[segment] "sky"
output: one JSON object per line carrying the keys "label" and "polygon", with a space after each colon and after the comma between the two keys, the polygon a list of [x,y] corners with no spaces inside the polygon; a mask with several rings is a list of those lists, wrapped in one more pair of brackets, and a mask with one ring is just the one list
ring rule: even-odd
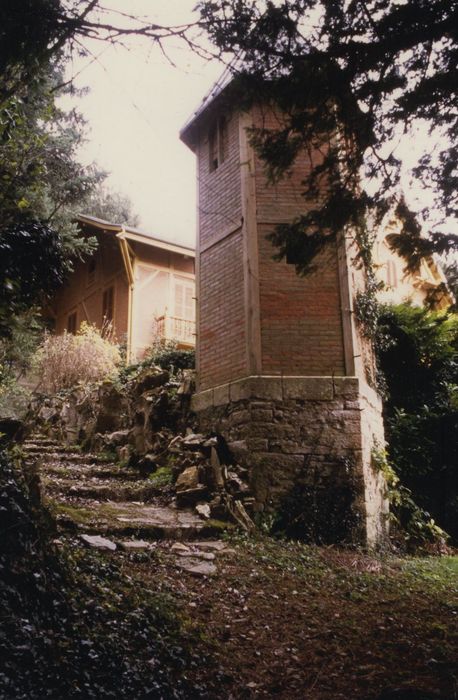
{"label": "sky", "polygon": [[[172,64],[151,40],[135,37],[125,46],[86,40],[84,46],[89,55],[74,58],[68,69],[77,87],[88,88],[87,94],[77,97],[75,105],[88,121],[87,141],[79,156],[84,163],[94,162],[109,173],[106,183],[108,187],[129,197],[140,221],[139,228],[156,237],[194,246],[196,233],[196,190],[195,157],[179,139],[179,131],[223,72],[225,66],[217,61],[204,60],[178,40],[167,40],[164,45]],[[127,0],[105,0],[105,5],[117,12],[127,12],[138,17],[145,16],[161,25],[181,24],[197,19],[192,11],[196,0]],[[426,127],[420,124],[410,140],[404,137],[398,151],[408,172],[430,140]],[[430,202],[428,193],[411,187],[405,174],[404,181],[408,202],[414,206]],[[123,21],[121,15],[114,14],[104,17],[118,23]]]}
{"label": "sky", "polygon": [[[73,101],[88,123],[87,141],[79,154],[84,163],[95,162],[110,174],[106,182],[109,187],[129,197],[140,220],[139,228],[155,236],[194,246],[196,229],[196,201],[195,156],[179,139],[179,131],[223,71],[224,66],[217,61],[210,62],[202,59],[177,40],[171,40],[164,44],[176,68],[163,55],[159,47],[150,40],[134,38],[127,47],[85,40],[85,47],[90,53],[86,58],[75,57],[68,69],[75,77],[75,86],[88,88],[87,94]],[[124,0],[106,0],[109,7],[139,15],[146,14],[158,23],[171,24],[186,22],[191,19],[195,0],[129,0],[128,7]],[[71,100],[65,97],[64,106]]]}

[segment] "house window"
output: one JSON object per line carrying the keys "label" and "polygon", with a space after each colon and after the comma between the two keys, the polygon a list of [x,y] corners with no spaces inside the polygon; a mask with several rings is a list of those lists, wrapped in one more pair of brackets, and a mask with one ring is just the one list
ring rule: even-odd
{"label": "house window", "polygon": [[88,286],[92,285],[95,281],[96,271],[96,262],[95,258],[93,258],[89,260],[88,267],[88,271],[87,282]]}
{"label": "house window", "polygon": [[67,332],[72,334],[76,334],[77,320],[77,314],[78,313],[74,312],[68,316],[67,323]]}
{"label": "house window", "polygon": [[387,283],[389,287],[395,288],[398,286],[397,273],[396,265],[394,261],[390,260],[386,264],[387,272]]}
{"label": "house window", "polygon": [[174,316],[179,319],[194,320],[195,316],[194,284],[183,281],[177,282],[175,284],[175,295]]}
{"label": "house window", "polygon": [[114,287],[112,286],[103,291],[102,309],[102,313],[103,323],[111,324],[114,319]]}
{"label": "house window", "polygon": [[228,153],[228,127],[226,117],[220,116],[211,127],[209,133],[209,167],[210,173],[214,171],[226,160]]}

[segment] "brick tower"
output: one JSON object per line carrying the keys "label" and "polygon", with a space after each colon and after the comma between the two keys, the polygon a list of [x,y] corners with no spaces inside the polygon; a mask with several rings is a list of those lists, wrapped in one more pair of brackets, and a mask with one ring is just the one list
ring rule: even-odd
{"label": "brick tower", "polygon": [[192,402],[203,429],[220,431],[229,441],[236,441],[250,473],[250,481],[259,511],[281,509],[295,493],[303,499],[304,516],[317,539],[327,542],[349,541],[378,546],[385,537],[387,507],[384,481],[373,465],[373,450],[384,443],[380,399],[365,379],[372,364],[371,347],[358,332],[352,312],[354,290],[363,284],[362,273],[352,265],[350,245],[344,238],[319,256],[316,271],[300,278],[291,263],[273,261],[274,250],[265,237],[277,224],[288,222],[304,211],[301,183],[309,167],[307,158],[298,157],[290,175],[274,185],[268,184],[262,163],[250,145],[247,131],[252,125],[276,128],[279,118],[272,109],[253,107],[248,111],[228,110],[224,92],[208,99],[183,129],[180,137],[197,155],[198,201],[197,286],[198,312],[197,349],[197,392]]}

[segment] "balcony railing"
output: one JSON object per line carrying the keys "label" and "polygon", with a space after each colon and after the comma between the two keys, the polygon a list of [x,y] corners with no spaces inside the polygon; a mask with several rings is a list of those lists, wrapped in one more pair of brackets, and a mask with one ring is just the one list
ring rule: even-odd
{"label": "balcony railing", "polygon": [[164,315],[155,319],[155,335],[157,339],[175,341],[187,345],[195,346],[195,322],[190,320],[174,317]]}

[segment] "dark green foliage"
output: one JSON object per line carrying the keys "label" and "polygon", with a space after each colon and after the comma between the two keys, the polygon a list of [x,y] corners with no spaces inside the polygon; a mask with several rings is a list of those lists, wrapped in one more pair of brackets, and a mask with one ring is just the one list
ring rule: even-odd
{"label": "dark green foliage", "polygon": [[[299,221],[277,228],[273,239],[283,255],[300,224],[304,235],[328,237],[343,232],[355,234],[371,212],[375,226],[394,203],[405,227],[399,241],[414,267],[422,256],[458,248],[458,237],[450,232],[449,222],[457,218],[458,152],[455,141],[458,124],[457,66],[458,46],[458,8],[447,0],[370,0],[366,2],[338,0],[287,0],[259,3],[248,0],[200,0],[198,7],[211,39],[222,52],[229,52],[236,57],[231,66],[238,79],[240,104],[278,104],[286,120],[278,129],[256,128],[251,137],[273,181],[286,174],[300,149],[310,158],[303,182],[304,213]],[[398,139],[422,120],[427,123],[434,146],[424,153],[410,175],[433,195],[434,207],[424,206],[419,213],[421,221],[428,223],[435,208],[444,217],[427,239],[419,240],[418,227],[399,193],[401,166],[395,147]],[[309,267],[319,246],[303,247],[303,269]]]}
{"label": "dark green foliage", "polygon": [[441,414],[425,407],[411,413],[396,409],[393,416],[388,422],[388,436],[390,457],[404,485],[411,493],[416,505],[430,515],[456,542],[458,537],[458,412]]}
{"label": "dark green foliage", "polygon": [[278,511],[275,515],[270,530],[271,534],[285,536],[290,539],[319,544],[353,544],[359,539],[357,530],[358,520],[352,506],[354,498],[353,488],[348,487],[338,487],[331,484],[326,487],[319,488],[302,484],[296,484],[284,498]]}
{"label": "dark green foliage", "polygon": [[0,231],[0,280],[1,284],[0,295],[0,336],[8,334],[11,330],[11,317],[20,315],[41,299],[45,301],[45,295],[56,289],[62,282],[68,267],[63,254],[63,243],[56,233],[43,223],[28,220]]}
{"label": "dark green foliage", "polygon": [[389,399],[390,405],[412,411],[422,406],[427,406],[433,410],[450,411],[457,407],[458,357],[458,318],[454,313],[432,312],[424,308],[403,304],[395,307],[384,307],[380,319],[379,328],[378,351],[382,368],[389,386]]}
{"label": "dark green foliage", "polygon": [[413,500],[434,518],[436,522],[454,537],[458,537],[458,457],[457,453],[458,437],[458,318],[455,314],[434,312],[408,305],[385,308],[379,321],[378,352],[379,362],[386,381],[385,421],[387,433],[389,458],[402,485],[410,490]]}
{"label": "dark green foliage", "polygon": [[[15,55],[11,45],[9,59],[7,53],[9,44],[3,48],[2,60],[6,67],[0,79],[0,338],[11,338],[18,327],[25,334],[25,321],[30,318],[30,310],[45,303],[48,295],[58,287],[71,267],[71,259],[93,249],[94,241],[81,239],[73,222],[75,205],[85,199],[93,187],[104,176],[93,167],[81,166],[76,156],[82,137],[83,122],[76,112],[65,113],[56,106],[56,99],[63,74],[62,61],[47,58],[37,37],[37,56]],[[44,11],[43,27],[24,27],[24,47],[31,50],[28,42],[35,43],[33,37],[41,31],[46,32],[47,15]],[[11,364],[12,357],[6,355],[9,347],[2,339],[0,351],[1,363]],[[9,20],[14,23],[25,7],[17,2]],[[36,6],[53,8],[60,7],[58,3],[41,1]]]}
{"label": "dark green foliage", "polygon": [[0,100],[7,98],[20,89],[24,85],[34,80],[41,67],[48,62],[52,44],[58,37],[63,28],[61,12],[62,8],[60,0],[3,0],[0,7],[0,73],[2,77],[0,88]]}
{"label": "dark green foliage", "polygon": [[135,227],[139,224],[139,219],[137,215],[133,213],[132,203],[128,197],[113,191],[103,185],[103,184],[96,187],[84,203],[84,209],[80,212],[85,214],[106,220],[113,223],[124,224]]}
{"label": "dark green foliage", "polygon": [[178,349],[175,343],[171,343],[169,344],[159,345],[154,349],[149,357],[150,362],[166,370],[171,370],[172,374],[176,374],[178,370],[190,369],[194,369],[195,365],[195,349]]}
{"label": "dark green foliage", "polygon": [[195,349],[183,350],[177,348],[175,342],[169,342],[165,344],[161,343],[154,346],[142,361],[127,366],[119,371],[119,381],[123,384],[137,379],[144,369],[159,367],[170,372],[172,376],[178,374],[185,369],[193,369],[195,366]]}

